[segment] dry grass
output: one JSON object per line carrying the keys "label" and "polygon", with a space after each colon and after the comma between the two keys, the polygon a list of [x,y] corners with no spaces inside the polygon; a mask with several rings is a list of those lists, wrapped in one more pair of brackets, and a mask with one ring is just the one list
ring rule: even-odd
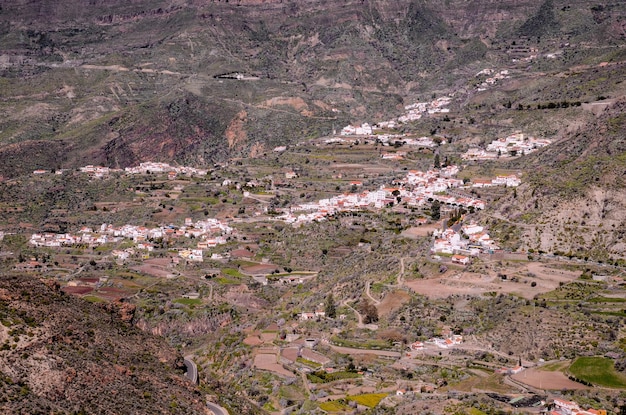
{"label": "dry grass", "polygon": [[[479,295],[486,292],[491,292],[515,294],[531,300],[537,295],[552,291],[558,287],[561,282],[570,282],[578,278],[579,273],[571,271],[551,268],[542,263],[514,263],[496,272],[490,270],[486,272],[477,273],[460,270],[456,271],[451,270],[443,274],[434,274],[430,278],[408,281],[404,284],[413,290],[430,298],[444,298],[450,295],[459,294]],[[508,275],[508,279],[504,281],[497,277],[498,273]],[[512,280],[512,276],[518,276],[518,282]],[[530,272],[535,277],[527,277]],[[530,286],[534,281],[537,286]]]}
{"label": "dry grass", "polygon": [[466,392],[470,392],[487,391],[506,394],[507,393],[515,392],[517,390],[507,385],[503,382],[504,376],[497,374],[491,374],[487,376],[473,376],[458,383],[452,385],[444,389],[451,389]]}
{"label": "dry grass", "polygon": [[404,291],[397,290],[387,294],[377,307],[379,316],[385,316],[402,307],[406,303],[410,301],[410,295]]}

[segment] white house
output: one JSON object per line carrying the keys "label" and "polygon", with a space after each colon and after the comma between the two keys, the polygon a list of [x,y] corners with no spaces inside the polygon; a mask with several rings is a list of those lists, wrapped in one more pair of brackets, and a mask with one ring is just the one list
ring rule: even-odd
{"label": "white house", "polygon": [[452,256],[452,263],[454,263],[464,265],[468,265],[470,262],[470,258],[466,256],[457,254]]}

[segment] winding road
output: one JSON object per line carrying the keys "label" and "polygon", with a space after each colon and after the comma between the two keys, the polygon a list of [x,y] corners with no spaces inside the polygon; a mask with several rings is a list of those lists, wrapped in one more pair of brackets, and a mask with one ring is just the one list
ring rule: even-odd
{"label": "winding road", "polygon": [[229,415],[228,411],[224,408],[216,404],[211,402],[207,402],[207,406],[210,411],[215,415]]}
{"label": "winding road", "polygon": [[[184,363],[187,368],[185,375],[189,380],[195,384],[199,383],[198,382],[198,371],[196,363],[192,360],[192,356],[190,355],[184,357]],[[210,411],[215,415],[229,415],[228,411],[224,408],[212,402],[206,402],[207,406]]]}
{"label": "winding road", "polygon": [[185,375],[192,383],[197,384],[198,382],[198,373],[197,366],[193,360],[192,361],[192,356],[185,356],[184,359],[184,363],[187,369],[187,371]]}

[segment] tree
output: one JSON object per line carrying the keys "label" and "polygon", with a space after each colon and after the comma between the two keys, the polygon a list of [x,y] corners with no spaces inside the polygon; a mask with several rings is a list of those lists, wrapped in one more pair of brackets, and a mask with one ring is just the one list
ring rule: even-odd
{"label": "tree", "polygon": [[434,200],[432,203],[431,208],[431,216],[433,220],[439,220],[440,218],[440,203],[438,200]]}
{"label": "tree", "polygon": [[435,154],[434,161],[434,168],[437,169],[441,168],[440,158],[439,154]]}
{"label": "tree", "polygon": [[367,324],[377,322],[379,318],[377,309],[374,304],[367,300],[368,299],[363,299],[359,304],[359,311],[364,317],[364,323]]}
{"label": "tree", "polygon": [[333,294],[332,292],[327,296],[325,306],[325,311],[326,317],[331,318],[335,318],[336,316],[336,308]]}

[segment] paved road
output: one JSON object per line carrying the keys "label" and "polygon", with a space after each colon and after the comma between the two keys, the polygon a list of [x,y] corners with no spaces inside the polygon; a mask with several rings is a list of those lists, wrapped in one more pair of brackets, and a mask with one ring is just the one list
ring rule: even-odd
{"label": "paved road", "polygon": [[199,383],[198,382],[198,373],[197,366],[194,361],[193,363],[192,356],[187,356],[185,357],[184,358],[184,363],[187,368],[187,373],[186,371],[185,376],[195,384]]}
{"label": "paved road", "polygon": [[224,408],[218,405],[211,402],[207,402],[207,406],[211,412],[215,415],[229,415],[228,411]]}

